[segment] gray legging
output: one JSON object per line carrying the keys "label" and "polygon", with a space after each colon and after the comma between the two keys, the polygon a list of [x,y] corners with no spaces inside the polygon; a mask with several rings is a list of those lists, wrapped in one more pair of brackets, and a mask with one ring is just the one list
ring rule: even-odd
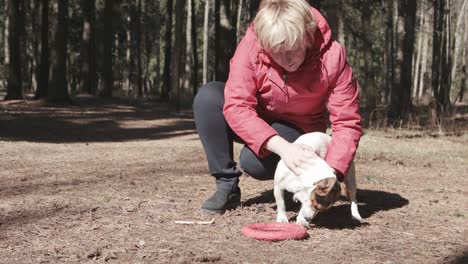
{"label": "gray legging", "polygon": [[[227,123],[223,115],[224,95],[224,88],[225,84],[221,82],[210,82],[201,87],[194,99],[193,108],[196,127],[208,160],[210,173],[217,178],[222,177],[229,178],[241,176],[241,171],[236,167],[236,163],[233,159],[233,141],[244,143],[231,129]],[[276,167],[279,160],[279,156],[273,153],[264,158],[259,158],[251,149],[244,145],[240,154],[240,165],[244,171],[254,178],[260,180],[268,180],[273,179]],[[276,130],[281,137],[290,142],[295,140],[304,132],[290,124],[279,121],[269,124]]]}

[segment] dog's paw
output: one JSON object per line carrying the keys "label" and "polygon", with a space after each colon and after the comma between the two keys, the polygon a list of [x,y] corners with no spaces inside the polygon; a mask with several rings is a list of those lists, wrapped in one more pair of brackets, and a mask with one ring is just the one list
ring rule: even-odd
{"label": "dog's paw", "polygon": [[352,202],[351,206],[351,210],[352,218],[358,221],[362,222],[363,220],[360,214],[359,213],[357,206],[357,204],[353,202]]}
{"label": "dog's paw", "polygon": [[283,215],[278,214],[277,217],[277,222],[280,223],[289,223],[289,221],[287,217],[288,216],[281,214]]}
{"label": "dog's paw", "polygon": [[309,222],[303,217],[298,216],[296,222],[296,224],[303,226],[307,228],[311,227],[310,226]]}

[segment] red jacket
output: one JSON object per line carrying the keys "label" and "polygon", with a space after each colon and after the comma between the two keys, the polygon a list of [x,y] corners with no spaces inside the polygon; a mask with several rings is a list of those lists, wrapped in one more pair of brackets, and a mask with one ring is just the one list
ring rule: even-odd
{"label": "red jacket", "polygon": [[358,94],[359,86],[353,75],[351,67],[346,62],[345,50],[339,43],[331,40],[331,30],[324,17],[316,10],[312,8],[317,25],[314,46],[308,51],[305,61],[295,72],[287,73],[262,49],[258,41],[252,23],[239,44],[230,63],[230,71],[225,90],[224,115],[230,127],[258,156],[263,157],[270,153],[262,146],[273,136],[278,134],[269,124],[277,120],[283,120],[297,126],[307,132],[320,131],[325,132],[327,125],[326,113],[328,108],[332,131],[332,140],[325,160],[332,167],[345,174],[354,157],[362,131],[359,111]]}

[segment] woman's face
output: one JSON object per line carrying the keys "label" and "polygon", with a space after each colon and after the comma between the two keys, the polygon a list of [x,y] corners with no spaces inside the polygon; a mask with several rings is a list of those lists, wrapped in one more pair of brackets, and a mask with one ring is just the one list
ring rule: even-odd
{"label": "woman's face", "polygon": [[301,66],[305,59],[306,53],[306,49],[305,45],[298,45],[289,49],[284,48],[277,51],[278,52],[267,51],[277,64],[281,66],[281,67],[288,72],[293,72],[297,70]]}

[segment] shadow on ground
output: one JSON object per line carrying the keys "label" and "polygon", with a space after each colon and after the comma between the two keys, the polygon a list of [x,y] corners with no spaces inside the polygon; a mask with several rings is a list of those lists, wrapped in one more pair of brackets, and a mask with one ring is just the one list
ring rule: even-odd
{"label": "shadow on ground", "polygon": [[[364,189],[359,189],[357,193],[357,197],[359,204],[359,212],[364,219],[364,223],[352,220],[350,205],[346,203],[340,205],[336,205],[328,210],[320,213],[316,216],[312,222],[316,227],[324,227],[330,229],[352,229],[366,224],[365,219],[380,211],[385,211],[403,207],[409,204],[410,201],[396,193],[391,193],[383,191],[368,190]],[[264,192],[258,196],[247,200],[243,203],[243,206],[248,207],[254,204],[271,203],[275,201],[272,189]],[[288,211],[293,211],[297,212],[301,204],[292,202],[292,195],[286,192],[285,195],[286,207]]]}
{"label": "shadow on ground", "polygon": [[89,98],[75,98],[72,105],[49,105],[36,101],[17,101],[0,103],[0,139],[8,141],[23,141],[57,143],[92,142],[118,142],[134,140],[156,140],[195,133],[194,123],[190,115],[178,115],[165,103],[142,101],[136,101],[116,99],[101,99]]}

